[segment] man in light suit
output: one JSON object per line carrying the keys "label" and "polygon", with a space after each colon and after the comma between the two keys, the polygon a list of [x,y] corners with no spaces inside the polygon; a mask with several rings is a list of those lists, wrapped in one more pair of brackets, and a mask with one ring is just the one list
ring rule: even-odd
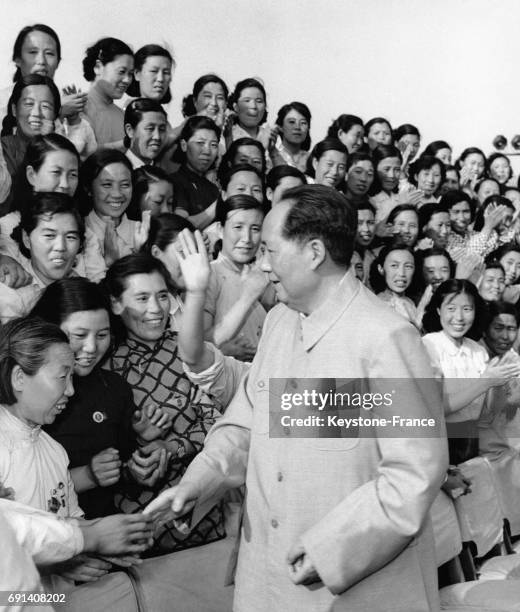
{"label": "man in light suit", "polygon": [[[247,488],[237,568],[234,608],[237,612],[312,611],[428,612],[439,608],[435,560],[428,511],[441,486],[447,466],[447,450],[442,421],[441,398],[435,387],[422,387],[417,380],[433,377],[416,329],[368,291],[349,269],[356,229],[356,213],[337,191],[315,185],[291,189],[265,219],[262,234],[264,252],[260,266],[270,277],[281,303],[268,314],[256,356],[225,413],[208,435],[204,449],[194,460],[178,486],[160,495],[154,507],[169,506],[178,517],[193,509],[193,524],[226,489],[245,483]],[[322,438],[313,431],[305,438],[274,437],[273,422],[279,417],[272,408],[282,392],[299,392],[322,381],[341,378],[362,379],[376,388],[381,380],[391,378],[407,379],[406,398],[401,398],[397,410],[402,417],[434,419],[442,432],[435,437],[405,437],[399,426],[391,435]],[[374,414],[385,415],[382,407]]]}

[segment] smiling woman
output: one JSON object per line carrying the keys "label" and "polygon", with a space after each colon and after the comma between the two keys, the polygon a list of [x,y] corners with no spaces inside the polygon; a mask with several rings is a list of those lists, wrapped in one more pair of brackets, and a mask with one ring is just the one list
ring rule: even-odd
{"label": "smiling woman", "polygon": [[167,118],[166,113],[159,102],[146,98],[138,98],[130,103],[125,110],[124,119],[124,125],[125,133],[124,144],[127,149],[126,154],[130,160],[134,169],[147,164],[153,164],[161,154],[165,142],[167,130]]}

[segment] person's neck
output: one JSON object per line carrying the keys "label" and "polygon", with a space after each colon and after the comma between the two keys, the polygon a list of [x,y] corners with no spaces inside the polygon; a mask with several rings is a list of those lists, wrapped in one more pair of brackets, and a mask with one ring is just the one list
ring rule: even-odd
{"label": "person's neck", "polygon": [[[115,228],[116,227],[118,227],[122,221],[123,215],[119,216],[121,217],[109,217],[113,220]],[[105,220],[106,215],[104,216],[101,215],[94,209],[95,214],[99,219],[105,223],[106,223],[106,218]]]}
{"label": "person's neck", "polygon": [[241,124],[239,124],[240,126],[251,138],[256,139],[258,135],[259,131],[259,126],[252,127],[248,127]]}
{"label": "person's neck", "polygon": [[205,173],[195,168],[187,161],[186,162],[186,168],[191,172],[201,177],[204,177]]}
{"label": "person's neck", "polygon": [[337,290],[338,286],[347,272],[347,269],[340,269],[336,268],[330,272],[326,272],[322,275],[309,296],[307,296],[301,303],[293,305],[293,308],[307,317],[328,300],[331,295]]}
{"label": "person's neck", "polygon": [[151,340],[142,338],[134,334],[130,331],[128,329],[127,334],[128,332],[128,338],[137,342],[141,344],[143,344],[153,349],[156,345],[160,338],[159,338],[155,340]]}
{"label": "person's neck", "polygon": [[282,140],[283,147],[288,151],[291,156],[295,156],[299,154],[301,151],[301,147],[299,144],[291,143],[284,138]]}
{"label": "person's neck", "polygon": [[56,279],[50,279],[41,273],[33,260],[31,260],[32,272],[33,270],[34,274],[41,283],[45,286],[47,286],[51,284]]}
{"label": "person's neck", "polygon": [[443,329],[443,332],[446,336],[452,343],[458,347],[462,346],[464,338],[464,336],[463,336],[459,338],[454,338],[445,331]]}
{"label": "person's neck", "polygon": [[106,92],[103,87],[101,83],[101,81],[96,81],[93,85],[92,87],[94,91],[101,100],[107,104],[112,104],[114,99],[110,97]]}
{"label": "person's neck", "polygon": [[10,414],[27,426],[34,429],[41,426],[40,425],[30,420],[23,416],[22,411],[19,409],[18,404],[8,405],[4,405],[4,406]]}

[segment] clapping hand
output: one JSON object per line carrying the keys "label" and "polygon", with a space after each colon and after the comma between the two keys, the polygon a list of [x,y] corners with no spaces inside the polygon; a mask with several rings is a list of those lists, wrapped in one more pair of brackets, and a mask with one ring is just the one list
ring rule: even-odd
{"label": "clapping hand", "polygon": [[149,403],[140,410],[135,411],[133,417],[133,428],[140,437],[147,442],[164,436],[164,433],[170,429],[172,422],[172,415],[165,411],[153,403]]}

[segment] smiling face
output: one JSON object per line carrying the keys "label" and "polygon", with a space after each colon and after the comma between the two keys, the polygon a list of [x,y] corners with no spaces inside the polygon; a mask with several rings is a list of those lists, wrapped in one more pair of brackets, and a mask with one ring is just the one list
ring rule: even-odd
{"label": "smiling face", "polygon": [[363,209],[358,210],[358,221],[356,241],[361,247],[367,247],[373,240],[375,232],[375,216],[371,210]]}
{"label": "smiling face", "polygon": [[250,195],[260,202],[263,202],[263,191],[262,182],[259,176],[254,172],[246,170],[241,170],[233,174],[226,189],[222,193],[224,199],[239,194]]}
{"label": "smiling face", "polygon": [[498,157],[489,165],[489,173],[491,177],[496,180],[499,184],[504,185],[509,179],[511,175],[511,167],[509,161],[506,157]]}
{"label": "smiling face", "polygon": [[140,209],[141,213],[145,211],[150,211],[152,216],[156,216],[162,213],[171,213],[173,205],[173,186],[171,182],[164,180],[157,180],[149,183],[148,191],[142,196],[140,203]]}
{"label": "smiling face", "polygon": [[394,220],[392,228],[392,232],[395,237],[399,236],[400,239],[406,246],[413,247],[417,241],[419,230],[418,216],[416,212],[411,210],[406,210],[397,214]]}
{"label": "smiling face", "polygon": [[489,325],[484,334],[484,340],[491,351],[493,355],[501,356],[512,348],[518,333],[518,325],[514,315],[504,313],[495,317]]}
{"label": "smiling face", "polygon": [[435,157],[439,159],[441,161],[446,165],[451,165],[452,155],[452,150],[449,148],[441,148],[443,149],[439,149],[435,154]]}
{"label": "smiling face", "polygon": [[294,109],[291,109],[284,117],[282,125],[282,140],[292,145],[301,146],[307,137],[309,132],[309,124],[306,118],[300,113]]}
{"label": "smiling face", "polygon": [[484,172],[485,166],[485,160],[481,154],[477,153],[470,153],[462,160],[461,165],[462,168],[467,168],[472,178],[480,178]]}
{"label": "smiling face", "polygon": [[165,280],[159,272],[155,271],[148,274],[135,274],[126,278],[126,288],[118,299],[113,299],[113,313],[121,317],[129,336],[147,344],[153,345],[162,336],[167,324],[170,305],[170,300]]}
{"label": "smiling face", "polygon": [[56,41],[48,34],[38,30],[34,30],[26,35],[23,42],[21,50],[20,57],[15,59],[16,66],[20,69],[22,77],[32,74],[39,74],[53,79],[54,75],[59,63]]}
{"label": "smiling face", "polygon": [[520,277],[520,253],[515,251],[510,251],[501,257],[500,262],[505,271],[505,282],[507,286],[512,285],[517,283]]}
{"label": "smiling face", "polygon": [[57,109],[55,109],[54,99],[48,85],[31,85],[25,87],[17,104],[12,107],[13,115],[16,117],[17,127],[26,137],[31,138],[37,135],[46,134],[54,131],[54,121],[56,118]]}
{"label": "smiling face", "polygon": [[397,147],[403,154],[406,149],[410,149],[410,155],[408,159],[409,162],[413,160],[416,157],[420,147],[420,137],[414,134],[404,134],[396,144]]}
{"label": "smiling face", "polygon": [[160,154],[165,143],[167,128],[167,122],[166,117],[162,112],[145,112],[135,128],[128,124],[124,128],[131,141],[130,148],[137,157],[146,162],[155,160]]}
{"label": "smiling face", "polygon": [[256,87],[245,87],[240,93],[237,102],[233,105],[238,117],[239,124],[246,128],[253,129],[259,126],[263,121],[266,108],[266,102],[262,91]]}
{"label": "smiling face", "polygon": [[449,211],[451,227],[454,231],[460,234],[465,234],[466,231],[471,222],[471,209],[470,205],[467,201],[463,200],[451,206]]}
{"label": "smiling face", "polygon": [[132,81],[133,75],[134,61],[132,55],[117,55],[110,63],[102,64],[100,60],[97,61],[94,70],[96,76],[95,81],[97,85],[107,97],[113,100],[121,98],[124,94]]}
{"label": "smiling face", "polygon": [[503,270],[499,268],[489,268],[484,271],[480,282],[479,291],[482,298],[486,301],[496,301],[501,299],[505,289],[505,276]]}
{"label": "smiling face", "polygon": [[373,165],[370,160],[363,160],[355,163],[350,167],[347,173],[346,183],[347,185],[347,190],[356,196],[363,196],[367,194],[373,182],[375,173]]}
{"label": "smiling face", "polygon": [[73,196],[76,191],[78,183],[78,160],[76,156],[65,149],[46,152],[44,161],[38,170],[34,170],[32,166],[27,166],[26,172],[27,180],[35,192],[58,192]]}
{"label": "smiling face", "polygon": [[369,129],[367,136],[367,141],[368,145],[371,150],[380,145],[390,145],[392,140],[392,136],[391,131],[389,124],[385,122],[379,123],[374,123]]}
{"label": "smiling face", "polygon": [[251,262],[256,254],[260,241],[262,224],[264,216],[260,210],[252,209],[244,210],[238,209],[229,212],[223,227],[222,242],[222,253],[239,266]]}
{"label": "smiling face", "polygon": [[430,197],[437,192],[440,186],[442,177],[440,165],[434,164],[431,168],[420,170],[416,176],[417,188],[423,191],[426,197]]}
{"label": "smiling face", "polygon": [[451,271],[448,259],[442,255],[432,255],[425,258],[423,262],[423,268],[422,270],[424,281],[428,285],[432,285],[434,292],[440,284],[450,278]]}
{"label": "smiling face", "polygon": [[423,227],[425,236],[433,240],[435,247],[442,248],[446,248],[448,241],[450,226],[450,216],[448,212],[435,212],[432,216],[424,228]]}
{"label": "smiling face", "polygon": [[472,327],[475,316],[475,310],[473,297],[465,293],[457,294],[452,294],[446,295],[438,312],[440,319],[441,327],[448,336],[459,343]]}
{"label": "smiling face", "polygon": [[312,163],[315,171],[315,183],[335,188],[345,179],[347,157],[342,151],[329,150],[324,152],[318,160],[313,159]]}
{"label": "smiling face", "polygon": [[188,141],[181,140],[181,148],[186,154],[186,162],[189,168],[197,174],[203,175],[207,172],[214,162],[218,154],[218,136],[214,131],[207,129],[197,129]]}
{"label": "smiling face", "polygon": [[216,82],[209,82],[204,85],[194,100],[194,104],[197,114],[204,114],[211,118],[215,119],[219,115],[223,115],[225,111],[227,102],[224,89],[220,83]]}
{"label": "smiling face", "polygon": [[118,222],[126,210],[130,202],[132,195],[132,182],[131,171],[122,163],[112,163],[104,167],[92,183],[92,194],[94,209],[98,216],[103,217],[107,216]]}
{"label": "smiling face", "polygon": [[410,286],[415,268],[414,257],[408,250],[393,250],[386,256],[383,266],[378,267],[379,271],[384,277],[387,289],[396,294],[401,295],[405,293],[406,289]]}
{"label": "smiling face", "polygon": [[141,69],[135,71],[135,78],[139,83],[140,93],[141,97],[148,98],[160,102],[164,97],[168,89],[172,79],[172,64],[169,58],[162,56],[148,56]]}
{"label": "smiling face", "polygon": [[37,225],[29,235],[24,235],[24,241],[31,254],[31,264],[35,272],[45,286],[52,282],[67,277],[70,273],[81,245],[81,241],[76,218],[70,213],[41,214]]}
{"label": "smiling face", "polygon": [[357,151],[363,146],[364,142],[364,126],[357,124],[353,125],[346,133],[343,129],[338,130],[338,138],[347,148],[349,154]]}
{"label": "smiling face", "polygon": [[18,418],[31,427],[52,424],[57,416],[65,409],[69,398],[73,395],[72,376],[74,359],[72,351],[68,345],[63,343],[54,343],[47,348],[44,362],[36,374],[31,376],[23,372],[19,366],[14,366],[11,377],[17,403],[11,409]]}
{"label": "smiling face", "polygon": [[69,315],[60,326],[69,339],[69,343],[74,355],[74,372],[79,376],[87,376],[100,361],[107,351],[110,344],[110,324],[108,312],[102,308],[98,310],[78,311]]}
{"label": "smiling face", "polygon": [[398,157],[388,157],[390,158],[385,158],[378,163],[377,168],[377,172],[383,191],[390,193],[394,191],[398,185],[401,169],[401,163]]}

